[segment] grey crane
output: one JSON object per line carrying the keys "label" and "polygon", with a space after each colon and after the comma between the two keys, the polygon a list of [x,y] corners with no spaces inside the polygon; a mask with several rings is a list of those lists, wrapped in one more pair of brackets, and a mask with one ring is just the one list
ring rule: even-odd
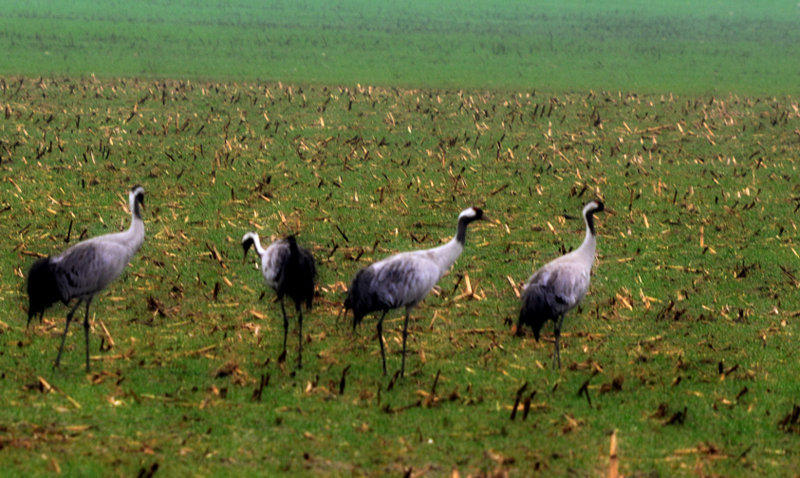
{"label": "grey crane", "polygon": [[84,333],[86,346],[86,372],[90,372],[89,353],[89,308],[95,295],[106,287],[120,275],[144,241],[145,233],[140,207],[144,206],[144,188],[136,184],[129,192],[129,203],[131,214],[131,225],[126,231],[98,236],[75,244],[57,256],[39,259],[30,268],[27,281],[27,292],[29,297],[28,326],[35,315],[39,313],[40,321],[45,310],[58,301],[68,305],[72,299],[78,299],[69,311],[66,318],[66,325],[54,366],[58,368],[69,326],[74,314],[81,304],[85,303]]}
{"label": "grey crane", "polygon": [[311,310],[315,287],[316,268],[313,256],[307,249],[298,246],[294,235],[275,241],[265,249],[261,245],[258,234],[254,232],[247,232],[242,239],[245,259],[249,248],[253,245],[261,260],[261,271],[265,281],[276,293],[280,303],[283,316],[284,333],[283,338],[283,350],[279,358],[280,363],[285,360],[288,329],[288,322],[283,299],[285,294],[294,300],[298,320],[298,369],[302,369],[302,333],[303,317],[301,304],[305,303],[307,309]]}
{"label": "grey crane", "polygon": [[583,242],[579,248],[546,264],[534,273],[525,284],[521,298],[522,304],[517,329],[517,335],[521,335],[523,325],[530,325],[533,330],[534,336],[538,342],[541,328],[549,319],[554,322],[555,347],[553,361],[553,368],[560,367],[559,341],[564,315],[580,303],[589,288],[591,271],[595,256],[596,244],[596,234],[593,215],[604,210],[604,204],[598,199],[585,204],[582,212],[586,227],[586,234]]}
{"label": "grey crane", "polygon": [[384,376],[386,373],[386,364],[382,330],[383,321],[388,311],[395,308],[405,307],[405,318],[403,329],[402,362],[400,372],[401,378],[404,373],[408,323],[411,309],[421,302],[462,253],[465,243],[467,225],[474,221],[488,219],[480,208],[473,207],[463,210],[459,215],[456,235],[446,244],[430,249],[399,253],[372,264],[358,271],[351,283],[344,305],[346,310],[353,310],[353,329],[360,324],[364,316],[375,311],[382,312],[377,324],[377,333],[380,347]]}

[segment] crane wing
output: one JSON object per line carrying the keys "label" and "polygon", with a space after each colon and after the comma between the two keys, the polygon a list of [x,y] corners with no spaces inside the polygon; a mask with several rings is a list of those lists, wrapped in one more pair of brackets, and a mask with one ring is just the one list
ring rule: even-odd
{"label": "crane wing", "polygon": [[576,306],[584,296],[588,289],[590,277],[589,270],[579,264],[571,262],[552,263],[552,267],[545,267],[541,269],[530,278],[526,286],[526,292],[529,287],[537,289],[545,302],[553,311],[554,316],[561,315]]}
{"label": "crane wing", "polygon": [[264,252],[261,258],[261,265],[263,277],[268,285],[274,289],[278,289],[283,280],[280,276],[284,264],[290,257],[289,247],[285,240],[277,240],[271,244]]}
{"label": "crane wing", "polygon": [[408,254],[399,256],[379,265],[373,278],[373,289],[383,303],[393,308],[403,306],[413,306],[422,301],[439,279],[439,269],[436,264],[417,255]]}
{"label": "crane wing", "polygon": [[96,248],[90,241],[73,246],[52,260],[52,267],[61,296],[67,300],[74,297],[80,297],[87,294],[91,294],[102,288],[107,283],[105,279],[107,275],[105,265]]}

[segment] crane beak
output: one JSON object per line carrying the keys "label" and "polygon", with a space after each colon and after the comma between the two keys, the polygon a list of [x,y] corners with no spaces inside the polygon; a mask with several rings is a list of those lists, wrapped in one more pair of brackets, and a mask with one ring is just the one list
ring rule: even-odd
{"label": "crane beak", "polygon": [[495,225],[500,225],[501,223],[500,221],[488,216],[485,214],[484,214],[481,219]]}

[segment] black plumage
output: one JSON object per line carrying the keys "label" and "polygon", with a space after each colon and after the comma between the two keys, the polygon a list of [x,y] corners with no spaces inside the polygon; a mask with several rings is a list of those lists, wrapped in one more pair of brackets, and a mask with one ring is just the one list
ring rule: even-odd
{"label": "black plumage", "polygon": [[317,274],[315,262],[312,254],[306,249],[298,245],[295,236],[291,235],[284,239],[273,242],[268,248],[263,249],[257,233],[249,232],[243,236],[242,241],[245,257],[250,247],[254,246],[261,259],[261,271],[266,282],[275,291],[281,306],[284,330],[283,339],[283,349],[278,361],[284,362],[286,355],[286,348],[288,332],[288,318],[286,314],[284,303],[284,296],[288,296],[293,300],[298,319],[298,368],[302,368],[302,330],[303,320],[302,305],[305,304],[307,310],[311,310],[315,289],[315,283]]}
{"label": "black plumage", "polygon": [[61,301],[68,302],[60,293],[55,275],[50,264],[50,257],[38,259],[30,268],[28,274],[26,290],[29,298],[28,318],[27,325],[30,326],[31,319],[38,314],[41,323],[45,310],[57,302]]}

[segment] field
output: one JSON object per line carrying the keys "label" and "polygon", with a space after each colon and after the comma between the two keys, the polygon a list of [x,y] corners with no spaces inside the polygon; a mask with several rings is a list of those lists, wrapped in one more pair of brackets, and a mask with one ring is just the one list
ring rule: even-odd
{"label": "field", "polygon": [[[541,86],[486,82],[484,67],[458,85],[458,72],[422,83],[409,66],[396,82],[363,68],[367,82],[342,72],[310,77],[235,71],[220,75],[220,52],[195,70],[138,70],[68,50],[86,64],[7,66],[24,51],[12,48],[0,79],[0,238],[0,344],[0,459],[5,474],[110,476],[342,475],[477,476],[554,474],[624,476],[792,476],[800,464],[800,384],[796,379],[800,276],[798,245],[800,106],[787,74],[798,66],[782,61],[772,74],[713,87],[704,74],[680,84],[649,70],[638,85],[619,77],[594,81],[574,71]],[[52,369],[67,309],[59,304],[28,328],[24,275],[36,257],[57,253],[69,243],[128,227],[127,192],[134,183],[144,185],[147,240],[125,274],[92,303],[91,374],[84,374],[82,332],[72,326],[60,369]],[[391,312],[384,327],[389,375],[382,376],[374,316],[354,332],[341,307],[350,280],[359,268],[397,251],[431,247],[451,239],[460,210],[477,204],[495,221],[470,225],[466,249],[449,275],[412,315],[405,379],[398,379],[402,312]],[[584,231],[579,210],[595,196],[604,199],[608,210],[598,217],[598,253],[590,294],[565,320],[561,370],[551,370],[552,334],[546,329],[542,341],[511,336],[520,306],[515,292],[537,267],[580,244]],[[304,369],[294,370],[296,330],[292,320],[287,363],[278,363],[282,328],[279,306],[262,280],[253,255],[243,262],[240,238],[251,229],[268,239],[294,232],[318,260],[320,276],[315,305],[304,321]],[[4,16],[25,24],[31,15]]]}
{"label": "field", "polygon": [[735,92],[753,94],[799,93],[800,11],[795,2],[712,0],[689,5],[683,0],[654,2],[564,0],[560,1],[494,1],[412,0],[401,2],[375,2],[367,0],[319,1],[273,1],[237,0],[229,2],[149,1],[121,2],[78,0],[69,2],[0,0],[0,72],[33,76],[94,74],[99,77],[182,78],[243,81],[248,80],[397,87],[483,88],[555,92],[597,90],[695,94]]}

